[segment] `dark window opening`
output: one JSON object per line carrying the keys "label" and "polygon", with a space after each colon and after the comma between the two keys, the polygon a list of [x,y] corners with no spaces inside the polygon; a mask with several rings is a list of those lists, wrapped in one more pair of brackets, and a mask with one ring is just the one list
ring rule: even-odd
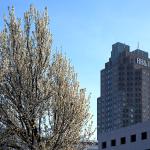
{"label": "dark window opening", "polygon": [[141,139],[143,140],[147,139],[147,132],[142,132],[141,135]]}
{"label": "dark window opening", "polygon": [[132,142],[136,142],[136,134],[132,134],[134,135],[131,135],[130,140]]}
{"label": "dark window opening", "polygon": [[121,137],[120,142],[121,144],[125,144],[126,142],[126,138],[125,137]]}
{"label": "dark window opening", "polygon": [[114,139],[112,140],[111,141],[111,146],[116,146],[116,140]]}
{"label": "dark window opening", "polygon": [[105,149],[107,147],[107,143],[106,142],[102,142],[102,149]]}

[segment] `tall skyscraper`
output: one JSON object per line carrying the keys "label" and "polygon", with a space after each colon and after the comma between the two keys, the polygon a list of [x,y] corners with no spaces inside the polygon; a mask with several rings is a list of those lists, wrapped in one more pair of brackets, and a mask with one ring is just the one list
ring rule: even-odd
{"label": "tall skyscraper", "polygon": [[130,52],[130,47],[127,45],[118,42],[113,45],[112,46],[111,56],[106,64],[105,62],[105,68],[101,72],[101,96],[97,100],[97,130],[98,134],[104,133],[112,130],[117,129],[135,124],[139,122],[143,122],[150,119],[150,60],[148,57],[148,53],[139,49],[133,50],[135,51]]}

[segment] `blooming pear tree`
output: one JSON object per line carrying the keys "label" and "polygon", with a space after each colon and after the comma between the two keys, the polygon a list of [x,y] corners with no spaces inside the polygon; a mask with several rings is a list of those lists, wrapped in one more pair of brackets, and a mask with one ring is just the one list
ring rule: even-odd
{"label": "blooming pear tree", "polygon": [[9,13],[8,17],[3,19],[5,24],[3,29],[0,33],[0,147],[9,149],[30,150],[75,150],[84,148],[81,141],[89,138],[92,134],[91,127],[89,120],[91,116],[89,112],[89,97],[86,96],[85,89],[80,89],[78,79],[73,67],[68,59],[59,52],[52,52],[51,48],[52,42],[52,37],[49,28],[49,19],[47,9],[41,13],[31,6],[29,10],[25,12],[23,20],[16,18],[14,8],[8,9]]}

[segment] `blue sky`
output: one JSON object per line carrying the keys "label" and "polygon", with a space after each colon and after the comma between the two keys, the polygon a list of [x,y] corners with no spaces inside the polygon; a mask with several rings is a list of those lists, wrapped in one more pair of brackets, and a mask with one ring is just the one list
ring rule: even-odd
{"label": "blue sky", "polygon": [[18,0],[0,0],[0,31],[2,28],[2,16],[7,13],[7,7],[14,5],[16,11],[17,17],[22,17],[24,11],[28,9],[30,4],[35,5],[39,10],[43,10],[46,5],[48,8],[50,19],[50,28],[53,35],[53,48],[63,49],[62,50],[71,60],[72,64],[74,65],[75,69],[78,74],[78,78],[81,84],[81,87],[86,88],[89,93],[92,92],[91,103],[91,110],[94,115],[94,125],[96,128],[96,116],[97,112],[96,109],[97,97],[100,96],[100,71],[104,66],[105,62],[108,61],[109,56],[110,58],[111,45],[117,41],[125,43],[131,46],[131,50],[136,49],[139,41],[140,49],[150,52],[150,0],[73,0]]}

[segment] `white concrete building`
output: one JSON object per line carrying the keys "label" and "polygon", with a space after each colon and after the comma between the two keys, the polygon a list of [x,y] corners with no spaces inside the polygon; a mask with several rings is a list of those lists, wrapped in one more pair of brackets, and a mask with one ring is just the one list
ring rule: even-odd
{"label": "white concrete building", "polygon": [[109,132],[98,135],[98,145],[99,149],[97,150],[150,150],[150,121],[146,121],[148,122],[138,123],[138,124],[123,128]]}
{"label": "white concrete building", "polygon": [[84,142],[85,148],[84,150],[98,150],[98,142],[88,141],[89,142]]}
{"label": "white concrete building", "polygon": [[92,145],[87,147],[85,150],[98,150],[98,145],[96,144],[97,145]]}

